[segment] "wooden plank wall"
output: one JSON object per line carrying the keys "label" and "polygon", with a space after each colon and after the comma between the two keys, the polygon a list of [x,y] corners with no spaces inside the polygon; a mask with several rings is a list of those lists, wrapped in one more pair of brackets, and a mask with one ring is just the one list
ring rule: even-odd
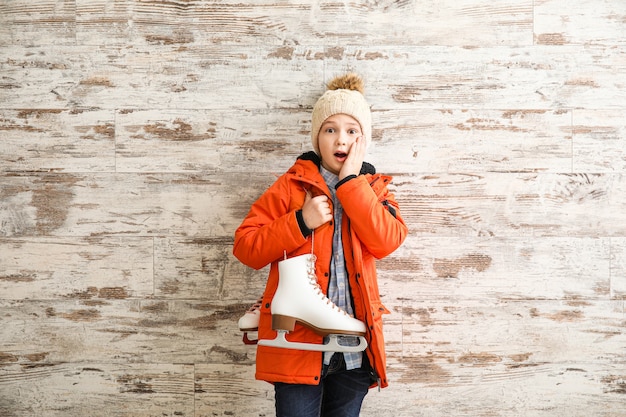
{"label": "wooden plank wall", "polygon": [[234,231],[253,200],[309,146],[310,110],[328,80],[343,71],[356,70],[365,77],[374,118],[374,142],[368,158],[380,171],[394,174],[394,189],[411,232],[404,246],[379,264],[383,300],[393,313],[385,318],[391,387],[367,396],[362,415],[382,417],[449,416],[625,416],[626,407],[626,2],[593,0],[473,0],[333,1],[263,0],[247,3],[231,0],[5,0],[0,3],[0,407],[1,416],[273,416],[272,386],[253,379],[255,351],[241,343],[236,320],[263,289],[266,271],[244,268],[231,254]]}

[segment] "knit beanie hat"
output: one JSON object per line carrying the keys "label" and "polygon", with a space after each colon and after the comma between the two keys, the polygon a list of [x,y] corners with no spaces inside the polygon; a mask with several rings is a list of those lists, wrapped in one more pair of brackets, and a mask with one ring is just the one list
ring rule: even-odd
{"label": "knit beanie hat", "polygon": [[314,150],[319,154],[318,136],[322,124],[327,118],[336,114],[347,114],[357,120],[361,127],[362,132],[366,142],[366,146],[369,146],[371,139],[372,125],[370,108],[363,95],[364,89],[364,84],[362,79],[357,74],[349,73],[344,75],[336,77],[327,85],[327,91],[319,98],[314,107],[312,115],[311,137]]}

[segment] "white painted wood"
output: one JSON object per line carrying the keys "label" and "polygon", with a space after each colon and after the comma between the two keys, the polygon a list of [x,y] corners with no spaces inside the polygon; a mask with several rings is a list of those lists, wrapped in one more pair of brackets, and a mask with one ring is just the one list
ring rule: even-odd
{"label": "white painted wood", "polygon": [[364,74],[367,85],[366,95],[374,109],[457,108],[533,110],[540,109],[559,110],[563,108],[619,109],[626,98],[623,48],[569,45],[556,48],[549,46],[464,48],[439,46],[346,46],[336,50],[318,46],[297,46],[285,51],[269,46],[252,46],[200,44],[180,49],[179,45],[148,46],[128,48],[100,46],[14,47],[7,56],[7,49],[0,51],[1,69],[10,88],[22,94],[7,94],[4,106],[11,108],[35,107],[48,108],[81,107],[111,109],[147,109],[254,109],[311,106],[323,90],[323,80],[344,71],[357,69]]}
{"label": "white painted wood", "polygon": [[194,370],[192,365],[136,364],[112,365],[104,363],[80,364],[65,364],[61,363],[22,367],[15,365],[4,367],[0,372],[0,386],[3,392],[0,410],[5,416],[58,416],[77,415],[104,416],[114,415],[135,416],[173,415],[182,416],[194,416]]}
{"label": "white painted wood", "polygon": [[69,171],[88,172],[115,171],[115,114],[111,111],[87,110],[35,109],[23,109],[21,110],[0,110],[0,128],[5,135],[2,144],[2,169],[8,171],[24,171],[65,172]]}
{"label": "white painted wood", "polygon": [[547,368],[543,365],[529,368],[509,369],[496,365],[456,367],[467,372],[451,379],[449,384],[437,383],[438,376],[446,373],[432,364],[429,357],[413,361],[407,360],[403,363],[410,374],[421,373],[435,376],[432,385],[404,378],[403,384],[395,389],[393,395],[386,391],[377,392],[372,390],[365,398],[363,415],[372,416],[390,414],[404,417],[419,416],[444,416],[443,403],[450,414],[467,417],[479,415],[502,416],[553,416],[556,412],[574,416],[582,416],[591,408],[596,415],[604,417],[620,417],[623,413],[623,393],[607,390],[600,379],[619,381],[621,377],[615,378],[615,367],[602,368],[590,364],[578,363],[573,366]]}
{"label": "white painted wood", "polygon": [[339,73],[348,69],[356,69],[364,73],[369,87],[366,94],[373,104],[373,109],[409,109],[418,108],[451,109],[508,109],[523,110],[577,108],[621,108],[625,97],[623,87],[625,78],[623,48],[599,47],[586,47],[574,45],[566,45],[558,48],[540,45],[535,47],[469,48],[432,46],[428,47],[395,47],[361,46],[343,48],[339,60],[328,61],[326,71],[329,75]]}
{"label": "white painted wood", "polygon": [[256,300],[263,292],[268,272],[268,268],[256,271],[242,265],[232,254],[232,238],[157,238],[154,245],[155,263],[154,281],[155,285],[155,295],[160,298],[217,300],[215,299],[238,300]]}
{"label": "white painted wood", "polygon": [[254,416],[269,416],[274,414],[274,400],[273,389],[271,385],[260,381],[254,381],[254,369],[248,366],[228,364],[201,364],[195,364],[195,415],[199,417],[206,417],[213,416],[217,410],[222,410],[223,414]]}
{"label": "white painted wood", "polygon": [[237,111],[229,110],[170,110],[126,111],[118,112],[116,119],[118,128],[116,138],[116,172],[252,172],[265,171],[270,167],[278,173],[285,171],[301,153],[310,150],[310,111],[284,111],[278,118],[276,111],[251,111],[243,109]]}
{"label": "white painted wood", "polygon": [[[612,298],[626,300],[626,241],[621,237],[615,237],[610,239],[611,245],[611,258],[610,293]],[[624,310],[626,312],[626,305]]]}
{"label": "white painted wood", "polygon": [[114,237],[0,239],[1,252],[0,263],[0,294],[6,299],[40,299],[61,298],[90,299],[94,298],[113,299],[132,297],[150,297],[154,294],[153,281],[153,238]]}
{"label": "white painted wood", "polygon": [[268,174],[256,178],[257,182],[248,182],[248,176],[230,174],[217,177],[213,175],[173,174],[95,174],[90,173],[54,174],[31,176],[27,174],[9,175],[2,178],[2,196],[0,218],[2,222],[1,235],[6,236],[31,236],[36,235],[81,236],[119,235],[134,236],[171,236],[232,237],[235,225],[247,213],[249,206],[260,194],[259,187],[268,187],[276,177]]}
{"label": "white painted wood", "polygon": [[451,174],[429,174],[395,177],[395,189],[403,209],[403,214],[413,232],[422,235],[503,237],[508,236],[538,237],[547,236],[580,237],[623,236],[625,225],[622,214],[625,201],[623,177],[617,174],[613,175],[579,173],[571,174],[516,174],[455,173]]}
{"label": "white painted wood", "polygon": [[600,110],[575,110],[573,114],[573,167],[575,172],[624,172],[626,168],[625,142],[626,138],[626,124],[622,111]]}
{"label": "white painted wood", "polygon": [[374,140],[368,156],[378,169],[384,172],[413,173],[448,172],[549,172],[566,173],[572,171],[572,153],[571,112],[567,110],[548,111],[544,110],[487,110],[464,109],[460,110],[424,109],[408,109],[404,110],[382,110],[374,113]]}
{"label": "white painted wood", "polygon": [[532,44],[533,4],[530,0],[511,0],[495,3],[484,0],[470,0],[442,3],[434,1],[392,1],[353,3],[336,3],[266,0],[244,3],[230,0],[217,2],[169,2],[81,0],[63,2],[47,1],[34,6],[26,0],[10,0],[7,11],[12,23],[11,32],[14,40],[23,43],[52,44],[54,39],[44,36],[43,29],[53,22],[55,30],[64,34],[59,40],[72,45],[75,40],[82,44],[106,44],[187,45],[195,43],[292,45],[307,44],[339,45],[344,44],[437,44],[471,46]]}
{"label": "white painted wood", "polygon": [[625,45],[623,21],[626,16],[626,5],[622,2],[605,2],[590,0],[579,1],[564,8],[562,3],[557,0],[542,0],[534,2],[534,31],[535,43],[552,45],[575,44]]}
{"label": "white painted wood", "polygon": [[621,238],[593,238],[555,237],[533,238],[461,237],[414,237],[410,236],[402,247],[387,258],[378,262],[382,292],[392,299],[394,294],[400,299],[406,298],[402,293],[397,293],[397,287],[403,287],[409,294],[414,294],[419,303],[434,299],[487,299],[505,302],[512,300],[557,300],[565,302],[608,300],[610,293],[611,276],[621,276],[610,260],[614,252],[617,259],[621,259]]}
{"label": "white painted wood", "polygon": [[12,313],[3,315],[4,326],[0,330],[2,338],[2,364],[42,365],[49,363],[96,363],[104,357],[108,363],[124,364],[135,363],[174,364],[183,363],[234,363],[249,365],[253,363],[254,348],[242,344],[241,335],[236,326],[236,322],[243,310],[247,309],[247,304],[215,302],[205,299],[200,301],[124,298],[104,298],[95,296],[86,299],[64,298],[45,300],[3,300],[1,304],[3,311]]}
{"label": "white painted wood", "polygon": [[390,388],[367,395],[362,416],[623,417],[626,413],[626,221],[626,187],[624,146],[626,99],[626,3],[619,1],[510,0],[318,2],[288,1],[8,0],[0,2],[0,416],[272,416],[273,387],[254,378],[255,348],[242,345],[236,320],[263,291],[268,269],[253,271],[232,256],[233,234],[252,202],[310,146],[310,110],[331,76],[353,69],[364,77],[373,115],[373,142],[366,160],[395,177],[392,186],[411,234],[403,246],[378,264],[382,300],[392,313],[384,317]]}

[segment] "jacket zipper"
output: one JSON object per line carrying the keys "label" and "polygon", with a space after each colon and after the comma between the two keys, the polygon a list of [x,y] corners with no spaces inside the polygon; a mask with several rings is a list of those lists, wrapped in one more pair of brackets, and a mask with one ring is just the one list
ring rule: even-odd
{"label": "jacket zipper", "polygon": [[[368,359],[370,371],[369,369],[370,380],[376,381],[377,385],[378,393],[381,389],[381,380],[377,373],[373,363],[370,362],[375,362],[374,354],[372,349],[370,349],[373,361],[369,361],[369,357]],[[366,327],[371,326],[367,323],[371,321],[371,319],[367,313],[365,295],[365,293],[361,287],[361,300],[365,310],[366,310],[364,315]],[[352,236],[350,218],[347,222],[348,227],[350,243],[353,253],[354,251],[354,244]],[[355,270],[355,279],[358,286],[364,285],[359,282],[360,278],[360,273]],[[352,256],[354,264],[354,252]],[[372,330],[370,328],[370,336]],[[364,355],[368,355],[364,351]],[[358,268],[355,264],[355,269]],[[373,321],[371,325],[373,328]]]}

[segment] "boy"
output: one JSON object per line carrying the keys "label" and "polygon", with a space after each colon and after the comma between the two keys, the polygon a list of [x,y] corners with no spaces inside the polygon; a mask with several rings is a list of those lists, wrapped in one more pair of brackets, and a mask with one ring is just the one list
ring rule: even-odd
{"label": "boy", "polygon": [[[377,173],[372,165],[364,162],[367,147],[371,140],[371,113],[363,94],[363,82],[356,74],[347,74],[333,79],[313,108],[311,137],[314,151],[305,153],[253,204],[248,215],[236,231],[233,253],[241,262],[256,269],[272,264],[260,311],[259,339],[272,339],[277,336],[271,325],[271,302],[278,285],[278,263],[286,253],[288,258],[310,253],[313,244],[317,282],[333,303],[365,324],[368,346],[365,352],[338,353],[309,351],[263,346],[257,348],[256,378],[274,384],[277,417],[358,416],[362,402],[369,388],[375,386],[384,387],[388,386],[381,316],[389,311],[381,304],[374,260],[387,256],[399,247],[406,237],[407,230],[394,197],[386,188],[391,178]],[[289,341],[321,344],[323,338],[307,327],[297,324],[295,330],[289,333]]]}

